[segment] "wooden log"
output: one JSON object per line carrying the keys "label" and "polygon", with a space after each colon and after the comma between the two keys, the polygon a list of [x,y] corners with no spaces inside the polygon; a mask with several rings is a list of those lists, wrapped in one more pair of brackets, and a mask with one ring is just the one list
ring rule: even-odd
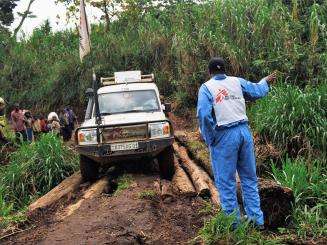
{"label": "wooden log", "polygon": [[176,194],[186,196],[196,196],[196,191],[191,181],[186,173],[181,167],[176,156],[174,158],[175,173],[173,177],[172,182],[173,190]]}
{"label": "wooden log", "polygon": [[210,197],[210,190],[208,185],[207,182],[210,178],[207,173],[203,170],[190,159],[186,150],[185,147],[179,146],[175,143],[173,146],[176,153],[177,153],[181,160],[184,167],[188,173],[192,181],[199,196],[204,197]]}
{"label": "wooden log", "polygon": [[95,183],[89,188],[85,191],[81,199],[77,202],[67,207],[63,213],[63,216],[60,217],[60,219],[63,219],[73,214],[76,210],[80,208],[81,206],[85,201],[85,200],[94,198],[101,195],[106,188],[109,182],[108,178],[107,177],[103,177]]}
{"label": "wooden log", "polygon": [[166,180],[161,180],[161,198],[165,203],[172,202],[174,200],[174,196],[172,188],[171,182]]}
{"label": "wooden log", "polygon": [[209,181],[208,184],[211,195],[211,200],[213,204],[217,207],[220,207],[220,200],[218,191],[213,181]]}
{"label": "wooden log", "polygon": [[178,130],[174,132],[175,139],[177,139],[179,143],[184,144],[186,144],[188,142],[188,138],[185,132],[186,131],[182,131]]}
{"label": "wooden log", "polygon": [[[208,150],[204,143],[199,140],[199,138],[198,134],[195,135],[191,135],[191,136],[184,131],[175,131],[174,136],[175,134],[175,138],[182,146],[186,147],[187,150],[191,158],[195,159],[198,165],[202,167],[208,174],[212,179],[213,177],[213,173]],[[190,142],[196,142],[197,144],[198,145],[203,146],[199,148],[201,149],[190,149]]]}
{"label": "wooden log", "polygon": [[56,202],[63,197],[73,192],[78,189],[78,188],[82,182],[82,178],[80,172],[77,172],[63,181],[61,183],[46,194],[31,204],[28,208],[28,216],[30,216],[38,210],[44,209]]}

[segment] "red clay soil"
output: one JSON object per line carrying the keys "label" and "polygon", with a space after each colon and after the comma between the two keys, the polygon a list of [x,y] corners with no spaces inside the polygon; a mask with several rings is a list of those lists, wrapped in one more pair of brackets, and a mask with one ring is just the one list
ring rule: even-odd
{"label": "red clay soil", "polygon": [[152,176],[138,175],[134,174],[132,183],[129,188],[122,191],[116,196],[103,195],[94,199],[86,200],[79,209],[70,216],[61,221],[57,219],[62,211],[62,209],[54,213],[44,216],[37,227],[12,237],[5,241],[0,241],[4,244],[185,244],[196,236],[197,232],[203,225],[206,218],[203,214],[199,214],[199,210],[204,206],[204,202],[201,198],[186,199],[181,197],[170,203],[163,203],[158,196],[151,197],[146,199],[138,197],[140,193],[149,190],[155,190],[154,183],[158,177]]}

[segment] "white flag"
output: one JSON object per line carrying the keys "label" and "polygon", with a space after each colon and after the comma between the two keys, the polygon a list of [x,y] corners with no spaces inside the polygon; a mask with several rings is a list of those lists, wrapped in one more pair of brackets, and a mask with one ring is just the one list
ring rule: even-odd
{"label": "white flag", "polygon": [[81,0],[80,5],[80,19],[79,36],[80,42],[79,46],[80,56],[81,61],[83,60],[84,56],[86,56],[89,52],[90,54],[91,47],[90,38],[90,34],[89,27],[88,23],[85,9],[85,5],[84,0]]}

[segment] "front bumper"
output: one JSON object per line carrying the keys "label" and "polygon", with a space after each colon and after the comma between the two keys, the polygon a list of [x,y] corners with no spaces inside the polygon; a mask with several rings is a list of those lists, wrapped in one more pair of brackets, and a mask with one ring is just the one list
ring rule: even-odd
{"label": "front bumper", "polygon": [[[130,126],[134,126],[146,124],[146,128],[148,129],[150,123],[161,122],[165,121],[169,123],[171,128],[171,136],[162,138],[151,139],[148,130],[146,133],[146,138],[138,140],[128,140],[121,142],[110,142],[103,143],[98,140],[99,144],[89,145],[78,145],[77,136],[79,129],[85,129],[94,128],[94,126],[85,127],[81,127],[75,130],[75,134],[76,148],[79,153],[80,154],[90,158],[97,162],[102,163],[114,162],[131,159],[146,157],[155,157],[162,151],[167,147],[173,144],[174,140],[174,134],[172,126],[170,120],[161,120],[159,121],[155,121],[132,123],[128,123],[112,125],[99,125],[95,128],[100,131],[102,129],[109,127],[117,128],[121,127]],[[138,142],[138,149],[134,150],[111,151],[111,144],[122,143],[128,143],[130,142]],[[97,137],[101,137],[99,133]]]}
{"label": "front bumper", "polygon": [[139,148],[134,150],[111,151],[110,143],[93,145],[80,145],[76,146],[77,151],[82,155],[86,156],[98,162],[111,162],[136,158],[147,157],[154,157],[156,156],[167,147],[173,144],[174,140],[174,137],[169,137],[165,138],[155,139],[148,140],[138,141]]}

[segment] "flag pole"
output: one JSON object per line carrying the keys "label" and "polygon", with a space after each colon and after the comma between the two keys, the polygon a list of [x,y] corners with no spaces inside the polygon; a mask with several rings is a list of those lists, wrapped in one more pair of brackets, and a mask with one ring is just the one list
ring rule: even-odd
{"label": "flag pole", "polygon": [[[88,54],[91,53],[91,46],[90,35],[89,26],[86,13],[84,0],[81,0],[80,5],[80,20],[79,41],[80,39],[79,49],[81,62],[83,62],[83,58]],[[94,98],[95,110],[97,129],[97,142],[100,143],[100,132],[99,128],[102,122],[99,108],[98,95],[97,90],[98,92],[98,82],[94,67],[93,60],[92,61],[92,85]]]}

